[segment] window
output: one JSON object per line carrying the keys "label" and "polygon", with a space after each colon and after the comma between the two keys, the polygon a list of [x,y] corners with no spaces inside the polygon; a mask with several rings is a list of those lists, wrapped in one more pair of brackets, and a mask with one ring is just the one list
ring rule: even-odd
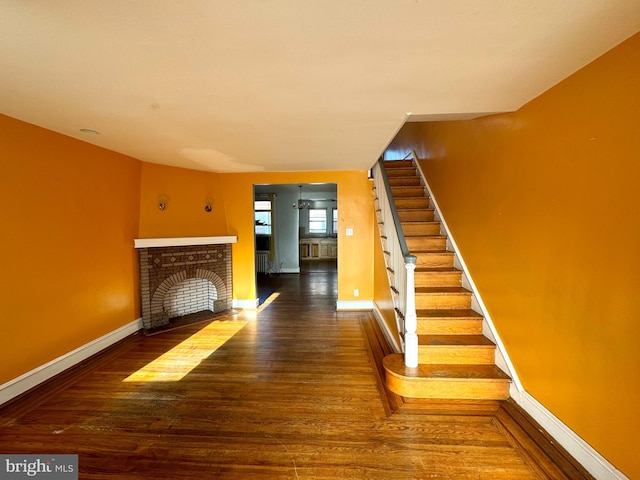
{"label": "window", "polygon": [[262,201],[254,201],[255,229],[255,233],[258,235],[271,235],[272,218],[272,214],[271,210],[272,208],[271,201],[267,200]]}
{"label": "window", "polygon": [[309,233],[321,234],[325,234],[327,231],[327,213],[325,209],[309,209]]}
{"label": "window", "polygon": [[338,232],[338,220],[337,209],[334,208],[332,212],[333,222],[332,228],[332,232],[333,234],[337,234]]}

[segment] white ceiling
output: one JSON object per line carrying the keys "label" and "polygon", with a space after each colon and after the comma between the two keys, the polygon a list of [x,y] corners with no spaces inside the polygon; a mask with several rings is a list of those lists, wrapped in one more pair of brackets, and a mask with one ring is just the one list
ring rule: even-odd
{"label": "white ceiling", "polygon": [[[157,0],[0,0],[0,113],[150,162],[221,172],[369,169],[411,112],[420,120],[473,117],[484,113],[514,110],[640,30],[640,0]],[[81,127],[100,131],[98,136],[80,133]]]}

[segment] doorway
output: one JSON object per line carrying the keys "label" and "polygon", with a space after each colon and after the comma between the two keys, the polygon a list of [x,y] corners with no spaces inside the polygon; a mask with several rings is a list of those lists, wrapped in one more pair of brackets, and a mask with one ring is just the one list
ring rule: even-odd
{"label": "doorway", "polygon": [[337,256],[338,252],[337,237],[337,183],[307,183],[305,184],[272,184],[254,185],[255,244],[256,266],[256,288],[260,305],[278,284],[277,280],[279,276],[288,274],[303,275],[332,272],[337,275]]}

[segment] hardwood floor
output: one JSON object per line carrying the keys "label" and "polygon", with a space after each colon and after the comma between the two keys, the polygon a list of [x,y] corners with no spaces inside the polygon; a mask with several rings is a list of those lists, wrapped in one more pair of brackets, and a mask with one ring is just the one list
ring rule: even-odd
{"label": "hardwood floor", "polygon": [[526,434],[493,412],[480,409],[472,415],[456,415],[456,409],[470,410],[466,405],[440,405],[438,409],[419,402],[391,405],[380,385],[380,373],[367,338],[374,329],[370,313],[336,313],[337,276],[332,269],[310,273],[277,276],[273,295],[255,316],[242,314],[147,337],[140,334],[127,339],[99,357],[0,410],[0,451],[4,453],[78,453],[81,479],[422,479],[526,479],[567,478],[535,445],[525,444]]}

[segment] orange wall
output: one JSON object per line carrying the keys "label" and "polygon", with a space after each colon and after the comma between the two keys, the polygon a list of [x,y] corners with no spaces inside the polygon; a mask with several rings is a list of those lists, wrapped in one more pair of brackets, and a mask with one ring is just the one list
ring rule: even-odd
{"label": "orange wall", "polygon": [[[225,235],[228,229],[219,174],[165,166],[148,163],[143,163],[140,199],[140,238]],[[167,199],[165,211],[158,208],[160,195],[164,195]],[[205,212],[206,201],[211,200],[212,212]]]}
{"label": "orange wall", "polygon": [[[273,173],[213,173],[183,170],[159,165],[145,164],[142,171],[140,236],[146,238],[180,236],[221,235],[237,235],[238,243],[233,246],[234,300],[256,300],[255,281],[253,194],[253,184],[311,183],[316,182],[338,183],[338,194],[339,229],[338,240],[338,300],[371,300],[373,296],[373,250],[372,242],[373,214],[371,206],[371,187],[366,171],[291,172]],[[211,214],[204,214],[203,193],[213,196],[214,210]],[[161,212],[157,207],[157,198],[160,193],[167,195],[169,200],[167,209]],[[345,237],[345,228],[354,228],[354,236]],[[353,296],[353,289],[359,289],[361,295],[357,298]]]}
{"label": "orange wall", "polygon": [[629,477],[640,478],[640,459],[637,454],[640,432],[637,400],[640,396],[638,294],[640,283],[640,195],[640,37],[639,33],[515,112],[468,121],[406,125],[389,149],[402,157],[411,149],[416,149],[425,173],[526,390]]}
{"label": "orange wall", "polygon": [[137,277],[137,258],[132,244],[138,229],[140,162],[135,160],[5,116],[0,115],[0,223],[2,227],[0,247],[3,257],[1,271],[0,300],[3,310],[2,334],[0,338],[0,384],[14,378],[128,323],[139,317]]}

